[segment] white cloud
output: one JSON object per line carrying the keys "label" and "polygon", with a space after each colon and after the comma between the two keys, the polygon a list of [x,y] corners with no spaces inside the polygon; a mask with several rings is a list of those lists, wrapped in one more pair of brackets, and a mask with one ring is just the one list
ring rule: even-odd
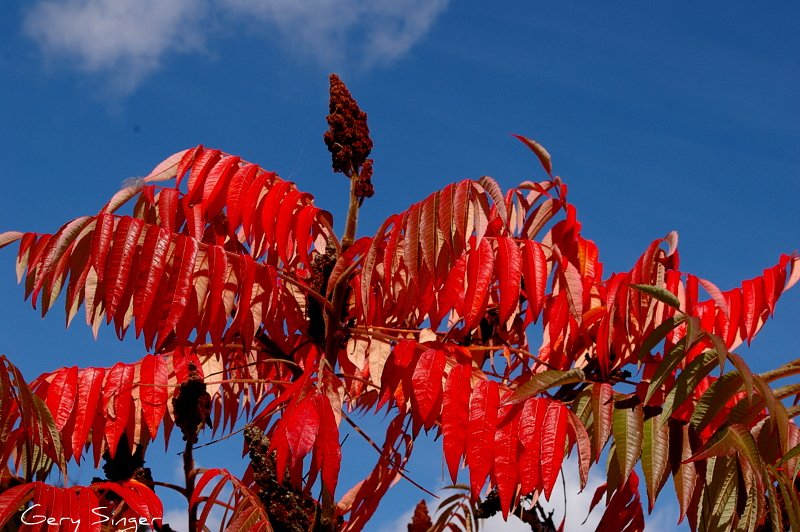
{"label": "white cloud", "polygon": [[142,79],[158,68],[164,55],[170,52],[186,52],[201,49],[203,45],[202,34],[196,31],[196,26],[204,14],[204,0],[42,0],[25,13],[24,32],[36,41],[49,59],[70,61],[86,72],[103,72],[109,74],[113,89],[124,94],[134,89]]}
{"label": "white cloud", "polygon": [[23,32],[38,43],[46,58],[58,63],[64,60],[86,72],[108,74],[115,92],[125,93],[133,91],[143,79],[157,70],[165,57],[173,53],[194,52],[205,49],[207,34],[222,21],[240,33],[242,26],[249,27],[257,37],[268,39],[291,53],[312,59],[327,66],[346,66],[368,67],[393,61],[404,55],[426,34],[449,0],[274,0],[130,0],[40,0],[25,12]]}
{"label": "white cloud", "polygon": [[[596,489],[606,481],[601,465],[591,468],[586,488],[581,492],[576,459],[572,457],[565,461],[562,470],[565,476],[563,485],[559,475],[556,486],[549,502],[542,497],[538,500],[546,512],[554,510],[553,520],[558,527],[565,513],[564,504],[564,492],[562,485],[566,487],[567,501],[565,530],[579,532],[595,531],[603,514],[604,506],[602,501],[587,518],[587,513]],[[676,526],[677,506],[667,499],[659,501],[659,508],[651,515],[645,514],[646,529],[650,532],[658,532],[670,530],[685,530],[685,526]],[[491,518],[481,522],[481,530],[485,532],[529,532],[531,526],[511,515],[506,523],[499,512]],[[413,514],[413,507],[392,521],[378,526],[379,532],[399,532],[405,529]],[[439,501],[429,499],[425,501],[433,518]],[[642,492],[643,501],[646,505],[645,496]]]}
{"label": "white cloud", "polygon": [[369,67],[377,64],[390,62],[404,55],[429,29],[438,16],[447,6],[448,0],[374,0],[366,2],[362,0],[223,0],[224,5],[234,13],[257,18],[279,34],[287,49],[300,52],[324,63],[347,62]]}

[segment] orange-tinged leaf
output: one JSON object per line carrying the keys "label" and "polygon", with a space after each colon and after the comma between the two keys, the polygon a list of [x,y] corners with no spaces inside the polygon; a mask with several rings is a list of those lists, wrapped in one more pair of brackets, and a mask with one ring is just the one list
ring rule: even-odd
{"label": "orange-tinged leaf", "polygon": [[726,317],[729,317],[730,313],[727,300],[717,286],[705,279],[698,278],[699,283],[711,296],[718,308],[722,310]]}
{"label": "orange-tinged leaf", "polygon": [[22,239],[24,233],[17,231],[8,231],[0,234],[0,249],[18,240]]}
{"label": "orange-tinged leaf", "polygon": [[144,179],[145,182],[154,182],[172,179],[178,177],[178,172],[181,167],[185,171],[184,161],[190,157],[192,157],[203,147],[200,146],[193,148],[180,151],[172,155],[157,165]]}
{"label": "orange-tinged leaf", "polygon": [[595,451],[595,462],[599,461],[601,452],[612,432],[612,420],[614,411],[613,396],[613,388],[607,383],[595,383],[592,387],[591,407],[592,411],[594,447]]}
{"label": "orange-tinged leaf", "polygon": [[570,438],[576,445],[578,452],[578,463],[580,478],[580,488],[584,489],[588,481],[589,471],[592,459],[591,441],[588,432],[578,416],[573,413],[572,411],[568,410],[569,415],[568,422],[569,420],[568,429]]}
{"label": "orange-tinged leaf", "polygon": [[420,212],[420,241],[422,252],[423,261],[431,272],[435,275],[436,269],[435,263],[438,250],[440,246],[438,239],[436,223],[436,202],[437,196],[435,193],[424,200],[421,205]]}
{"label": "orange-tinged leaf", "polygon": [[546,172],[552,177],[552,163],[550,155],[544,147],[537,142],[521,135],[513,134],[513,136],[525,144],[536,155]]}
{"label": "orange-tinged leaf", "polygon": [[481,186],[491,198],[497,208],[497,214],[507,228],[508,226],[508,208],[500,188],[496,181],[490,177],[486,176],[482,176],[478,181]]}

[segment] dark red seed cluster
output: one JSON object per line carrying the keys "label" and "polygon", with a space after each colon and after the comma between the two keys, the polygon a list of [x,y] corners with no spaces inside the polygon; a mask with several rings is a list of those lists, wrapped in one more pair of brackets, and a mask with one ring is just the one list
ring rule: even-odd
{"label": "dark red seed cluster", "polygon": [[334,172],[340,172],[350,177],[358,173],[365,164],[373,146],[367,123],[367,114],[361,110],[345,85],[336,74],[330,74],[330,114],[326,117],[330,128],[324,135],[324,141],[332,155],[332,164]]}
{"label": "dark red seed cluster", "polygon": [[354,195],[363,201],[363,198],[371,198],[374,194],[374,187],[371,181],[372,174],[373,172],[372,159],[367,159],[364,164],[355,182]]}
{"label": "dark red seed cluster", "polygon": [[199,430],[205,426],[211,426],[211,396],[206,390],[206,386],[194,365],[190,363],[189,370],[189,379],[181,384],[172,400],[176,425],[181,429],[185,441],[197,443]]}

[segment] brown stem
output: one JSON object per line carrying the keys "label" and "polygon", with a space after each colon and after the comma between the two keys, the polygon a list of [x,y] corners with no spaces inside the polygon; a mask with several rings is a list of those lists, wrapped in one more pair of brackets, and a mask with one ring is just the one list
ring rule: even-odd
{"label": "brown stem", "polygon": [[187,438],[183,455],[183,464],[185,484],[185,495],[189,504],[188,511],[189,530],[197,530],[197,507],[191,504],[191,497],[194,491],[195,485],[195,465],[193,457],[193,452],[194,444],[191,438]]}
{"label": "brown stem", "polygon": [[357,225],[357,221],[359,206],[359,201],[355,194],[356,183],[359,178],[358,174],[354,172],[350,180],[350,195],[348,212],[344,234],[341,241],[342,247],[342,252],[344,252],[347,248],[353,244],[355,237]]}
{"label": "brown stem", "polygon": [[[347,287],[346,276],[336,281],[331,297],[331,303],[325,306],[325,358],[332,372],[335,368],[336,358],[339,344],[344,300],[347,294]],[[358,199],[355,195],[355,182],[358,177],[355,173],[351,178],[348,213],[343,238],[342,236],[340,254],[345,252],[353,243],[355,239],[359,206]],[[326,532],[333,532],[335,528],[335,515],[336,503],[327,487],[323,485],[320,501],[320,511],[319,530]]]}

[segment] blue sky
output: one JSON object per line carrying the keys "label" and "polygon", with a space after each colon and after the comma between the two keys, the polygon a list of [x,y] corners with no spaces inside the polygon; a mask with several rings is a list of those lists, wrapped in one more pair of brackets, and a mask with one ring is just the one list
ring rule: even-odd
{"label": "blue sky", "polygon": [[[347,182],[329,171],[330,162],[321,139],[327,111],[327,73],[338,71],[367,113],[374,142],[376,196],[362,209],[361,235],[374,231],[384,217],[452,181],[489,174],[505,186],[543,176],[536,160],[509,133],[520,133],[538,140],[552,153],[555,171],[568,183],[587,236],[598,243],[607,272],[627,270],[651,240],[678,230],[683,268],[728,288],[800,247],[800,127],[800,7],[790,2],[759,4],[738,2],[662,5],[625,3],[461,2],[436,1],[276,0],[38,0],[4,3],[0,29],[0,143],[4,156],[0,171],[0,231],[12,229],[51,232],[68,219],[96,212],[127,177],[143,174],[172,152],[200,143],[243,156],[297,182],[342,222]],[[144,354],[136,341],[116,342],[112,330],[103,330],[97,343],[79,323],[66,332],[58,313],[42,322],[23,300],[13,272],[13,251],[5,250],[0,261],[0,348],[31,377],[60,365],[112,365],[115,360],[136,360]],[[774,320],[745,355],[757,371],[796,357],[800,292],[787,293]],[[439,442],[418,448],[412,473],[428,486],[440,484]],[[388,528],[422,496],[401,482],[378,516]]]}

